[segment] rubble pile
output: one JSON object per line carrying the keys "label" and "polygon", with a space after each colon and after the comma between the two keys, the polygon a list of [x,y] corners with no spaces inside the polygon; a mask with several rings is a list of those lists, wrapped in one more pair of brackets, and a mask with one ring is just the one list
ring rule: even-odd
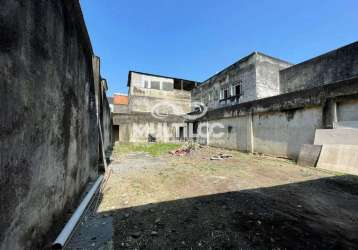
{"label": "rubble pile", "polygon": [[187,142],[180,148],[176,150],[172,151],[169,152],[169,154],[176,156],[185,156],[191,154],[191,153],[201,147],[196,143],[192,141],[188,141],[190,142]]}

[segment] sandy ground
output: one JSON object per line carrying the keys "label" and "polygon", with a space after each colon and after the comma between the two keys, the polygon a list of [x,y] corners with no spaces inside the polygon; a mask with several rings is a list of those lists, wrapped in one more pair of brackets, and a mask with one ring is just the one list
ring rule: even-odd
{"label": "sandy ground", "polygon": [[[111,164],[112,174],[106,186],[93,222],[82,223],[82,233],[77,231],[77,238],[82,234],[82,244],[76,244],[75,236],[69,249],[247,249],[358,249],[358,179],[352,176],[337,175],[308,168],[302,168],[287,160],[212,148],[203,148],[188,156],[179,157],[166,154],[160,157],[152,157],[144,153],[132,153],[125,155],[117,155],[115,161]],[[220,153],[232,154],[232,158],[220,161],[211,161],[210,156]]]}

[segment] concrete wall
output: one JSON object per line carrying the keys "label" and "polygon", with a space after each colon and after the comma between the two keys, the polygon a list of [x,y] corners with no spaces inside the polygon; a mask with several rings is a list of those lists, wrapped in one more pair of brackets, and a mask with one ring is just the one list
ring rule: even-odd
{"label": "concrete wall", "polygon": [[[204,134],[199,138],[199,142],[206,143],[212,146],[234,149],[251,152],[257,152],[275,156],[284,157],[292,159],[296,159],[303,144],[313,144],[315,136],[316,129],[326,128],[326,126],[334,122],[334,117],[339,117],[338,122],[344,122],[350,119],[355,119],[358,112],[358,77],[351,80],[288,94],[263,99],[210,111],[199,121],[202,126],[209,125],[209,127],[215,125],[215,128]],[[339,103],[336,110],[337,114],[332,115],[331,103]],[[217,137],[218,133],[222,133],[222,136]]]}
{"label": "concrete wall", "polygon": [[1,67],[0,82],[0,160],[0,249],[43,249],[44,240],[50,242],[65,222],[63,219],[65,214],[78,203],[78,198],[88,181],[97,177],[98,153],[99,142],[95,101],[95,85],[100,83],[94,80],[92,60],[93,53],[78,1],[49,1],[45,0],[27,1],[3,0],[0,7],[0,63]]}
{"label": "concrete wall", "polygon": [[264,114],[255,114],[253,118],[253,129],[254,151],[266,154],[271,155],[296,159],[300,151],[301,145],[306,144],[313,144],[314,140],[315,130],[322,126],[322,110],[318,107],[310,108],[294,111],[266,113]]}
{"label": "concrete wall", "polygon": [[[151,89],[151,82],[156,81],[160,83],[161,89],[164,83],[170,84],[174,85],[174,81],[172,78],[168,78],[145,75],[139,73],[131,72],[131,79],[129,91],[129,112],[151,112],[153,107],[160,103],[162,103],[163,112],[167,112],[170,114],[175,114],[186,113],[191,111],[191,95],[190,91],[181,90],[173,89],[167,90],[159,89]],[[145,88],[145,81],[147,81],[149,88]]]}
{"label": "concrete wall", "polygon": [[170,116],[163,120],[157,119],[152,117],[150,113],[132,113],[127,115],[123,114],[113,114],[113,123],[115,130],[118,124],[119,126],[119,142],[126,143],[143,143],[148,142],[149,135],[155,137],[157,142],[162,142],[179,141],[179,127],[183,127],[184,137],[185,139],[188,134],[188,130],[187,125],[183,117]]}
{"label": "concrete wall", "polygon": [[284,93],[310,88],[330,83],[347,79],[358,76],[358,42],[354,43],[320,56],[281,71],[280,76],[281,92]]}
{"label": "concrete wall", "polygon": [[[215,133],[210,133],[209,140],[209,145],[216,147],[234,149],[245,151],[247,150],[247,127],[248,117],[236,117],[234,118],[229,118],[210,121],[208,123],[209,127],[212,127],[212,131]],[[213,134],[221,133],[223,136],[216,136]],[[205,134],[205,125],[202,130]]]}
{"label": "concrete wall", "polygon": [[348,121],[358,121],[358,101],[356,100],[352,100],[354,101],[350,101],[342,102],[337,104],[337,117],[339,122]]}
{"label": "concrete wall", "polygon": [[[288,112],[273,112],[256,114],[252,116],[249,114],[244,116],[213,120],[208,122],[209,126],[215,126],[212,133],[209,134],[208,142],[212,146],[233,149],[250,152],[252,146],[254,152],[258,152],[270,155],[295,159],[298,155],[302,144],[313,144],[315,132],[316,128],[322,127],[322,110],[318,108],[310,108],[310,109]],[[216,136],[221,132],[223,136]]]}
{"label": "concrete wall", "polygon": [[280,70],[285,69],[293,65],[292,64],[264,55],[260,53],[256,53],[256,98],[259,99],[267,97],[279,95],[280,93],[280,73],[279,75]]}

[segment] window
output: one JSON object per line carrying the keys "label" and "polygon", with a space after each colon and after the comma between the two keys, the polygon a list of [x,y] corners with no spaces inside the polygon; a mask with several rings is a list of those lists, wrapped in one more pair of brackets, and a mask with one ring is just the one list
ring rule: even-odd
{"label": "window", "polygon": [[194,89],[195,87],[195,82],[187,81],[183,81],[183,90],[190,91]]}
{"label": "window", "polygon": [[160,90],[160,82],[158,81],[151,81],[151,89],[155,89]]}
{"label": "window", "polygon": [[241,96],[241,85],[239,84],[235,86],[235,96]]}
{"label": "window", "polygon": [[169,82],[162,82],[162,90],[169,91],[173,90],[174,87],[173,83]]}
{"label": "window", "polygon": [[228,93],[229,95],[228,90],[229,89],[225,88],[221,90],[220,93],[220,100],[227,99],[228,97]]}
{"label": "window", "polygon": [[228,89],[224,89],[224,99],[227,99],[228,97]]}
{"label": "window", "polygon": [[181,84],[181,80],[175,79],[174,80],[174,89],[181,90],[182,89]]}
{"label": "window", "polygon": [[239,81],[239,82],[233,85],[232,84],[231,91],[231,95],[233,96],[240,97],[242,95],[241,86],[241,81]]}
{"label": "window", "polygon": [[149,83],[146,79],[144,82],[144,88],[149,88]]}

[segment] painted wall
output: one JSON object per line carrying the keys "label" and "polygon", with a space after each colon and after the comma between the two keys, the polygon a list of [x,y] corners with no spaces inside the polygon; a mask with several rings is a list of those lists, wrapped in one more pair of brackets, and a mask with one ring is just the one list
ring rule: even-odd
{"label": "painted wall", "polygon": [[0,10],[0,63],[1,67],[0,82],[0,195],[0,249],[44,249],[43,244],[53,240],[65,222],[64,217],[68,211],[78,205],[78,198],[89,180],[97,178],[99,156],[98,151],[99,143],[95,99],[100,96],[96,88],[99,83],[99,67],[92,65],[93,53],[78,1],[50,1],[44,0],[24,1],[2,0]]}

